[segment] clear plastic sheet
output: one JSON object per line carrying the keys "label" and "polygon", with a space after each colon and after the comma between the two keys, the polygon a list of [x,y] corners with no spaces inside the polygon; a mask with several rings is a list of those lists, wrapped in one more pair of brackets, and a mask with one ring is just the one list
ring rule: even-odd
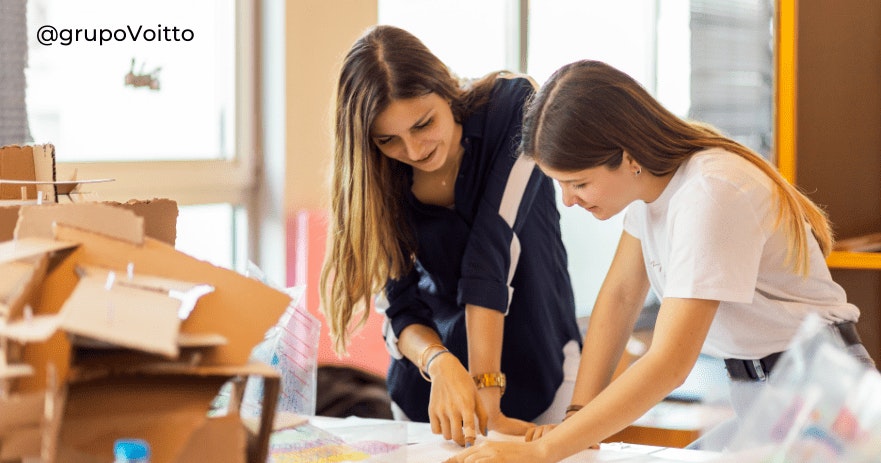
{"label": "clear plastic sheet", "polygon": [[741,461],[820,463],[835,462],[862,463],[881,462],[881,375],[851,354],[838,336],[834,336],[826,323],[815,316],[805,321],[792,345],[780,359],[766,387],[743,418],[738,431],[727,446],[725,461]]}
{"label": "clear plastic sheet", "polygon": [[[281,390],[278,398],[277,411],[309,416],[315,415],[316,405],[317,367],[317,353],[319,341],[321,322],[309,312],[301,301],[306,288],[302,285],[281,290],[292,296],[292,301],[277,323],[267,331],[263,341],[254,348],[251,354],[251,360],[263,362],[277,369],[281,377]],[[241,410],[242,416],[259,416],[263,397],[262,377],[250,377],[247,382],[242,402]],[[251,266],[248,271],[248,275],[272,286],[258,268]]]}

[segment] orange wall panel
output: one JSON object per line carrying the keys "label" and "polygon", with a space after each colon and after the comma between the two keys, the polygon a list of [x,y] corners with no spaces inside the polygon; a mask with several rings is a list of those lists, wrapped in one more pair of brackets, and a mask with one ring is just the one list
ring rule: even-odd
{"label": "orange wall panel", "polygon": [[341,358],[333,351],[327,321],[319,308],[319,278],[326,246],[327,212],[320,210],[301,210],[287,217],[287,286],[306,285],[306,291],[303,302],[310,312],[318,318],[322,324],[319,344],[318,365],[327,364],[351,366],[385,377],[390,360],[381,334],[382,316],[372,311],[366,326],[353,337],[348,349],[349,355]]}

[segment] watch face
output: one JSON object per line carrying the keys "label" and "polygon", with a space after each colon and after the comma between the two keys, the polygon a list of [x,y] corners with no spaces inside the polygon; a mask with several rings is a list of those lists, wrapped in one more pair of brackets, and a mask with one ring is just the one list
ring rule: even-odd
{"label": "watch face", "polygon": [[501,392],[503,395],[506,387],[506,376],[500,372],[494,373],[484,373],[473,377],[478,390],[485,387],[497,387],[501,388]]}

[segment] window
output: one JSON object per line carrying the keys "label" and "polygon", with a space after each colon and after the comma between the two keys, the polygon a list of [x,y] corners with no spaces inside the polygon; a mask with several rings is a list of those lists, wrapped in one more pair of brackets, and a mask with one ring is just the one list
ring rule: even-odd
{"label": "window", "polygon": [[231,72],[235,63],[235,0],[191,0],[186,2],[155,0],[148,2],[29,0],[29,61],[27,71],[27,103],[31,134],[35,140],[50,140],[56,145],[59,161],[143,161],[197,159],[228,159],[234,157],[235,129],[235,74]]}
{"label": "window", "polygon": [[403,28],[418,36],[431,51],[447,64],[456,75],[463,78],[476,78],[497,70],[519,71],[517,64],[518,54],[517,48],[519,31],[517,2],[509,0],[482,0],[478,2],[467,0],[450,0],[441,3],[429,0],[378,0],[378,22]]}
{"label": "window", "polygon": [[[632,0],[613,2],[602,0],[548,0],[540,2],[501,0],[482,2],[451,1],[440,4],[424,0],[379,0],[379,22],[400,26],[414,33],[458,74],[466,76],[482,75],[499,67],[528,73],[542,84],[557,67],[584,58],[602,60],[632,75],[673,112],[683,117],[703,118],[754,149],[766,154],[770,132],[772,59],[770,54],[772,9],[769,0]],[[564,207],[560,201],[562,235],[570,257],[570,268],[579,316],[589,314],[616,247],[622,229],[623,213],[601,223],[585,212]],[[520,7],[527,5],[528,11],[521,15]],[[754,116],[752,126],[743,122]],[[721,82],[734,82],[724,88]]]}
{"label": "window", "polygon": [[121,201],[165,197],[176,200],[180,207],[177,248],[189,254],[229,268],[243,268],[248,231],[246,224],[254,180],[255,133],[252,118],[257,108],[255,78],[254,2],[242,0],[156,0],[148,2],[120,2],[112,0],[27,0],[28,65],[25,71],[27,85],[26,102],[31,139],[16,142],[53,143],[56,149],[58,179],[112,178],[116,181],[89,187],[102,199]]}

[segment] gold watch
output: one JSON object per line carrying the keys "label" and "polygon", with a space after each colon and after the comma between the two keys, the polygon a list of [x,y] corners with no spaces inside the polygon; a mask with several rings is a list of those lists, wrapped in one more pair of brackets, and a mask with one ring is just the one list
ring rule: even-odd
{"label": "gold watch", "polygon": [[501,391],[501,395],[504,395],[506,387],[506,374],[499,372],[495,372],[491,373],[484,373],[473,376],[474,381],[478,389],[481,389],[487,387],[499,387]]}

